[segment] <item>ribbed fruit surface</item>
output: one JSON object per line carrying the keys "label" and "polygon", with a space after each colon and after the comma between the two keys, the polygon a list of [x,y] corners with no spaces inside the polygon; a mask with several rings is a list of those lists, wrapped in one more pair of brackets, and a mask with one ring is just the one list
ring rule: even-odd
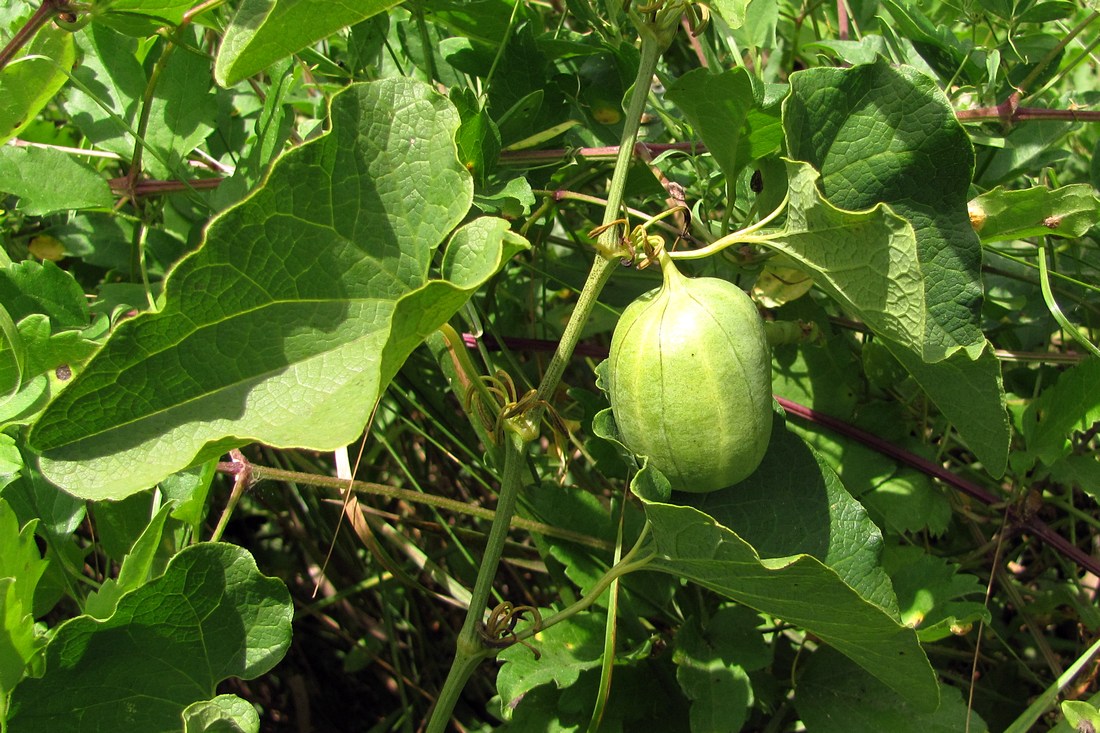
{"label": "ribbed fruit surface", "polygon": [[736,483],[750,475],[759,466],[769,442],[772,422],[770,353],[761,318],[752,300],[731,282],[714,278],[688,278],[679,273],[667,256],[663,262],[664,284],[628,305],[614,331],[607,372],[611,407],[625,445],[636,454],[648,456],[676,490],[707,493]]}

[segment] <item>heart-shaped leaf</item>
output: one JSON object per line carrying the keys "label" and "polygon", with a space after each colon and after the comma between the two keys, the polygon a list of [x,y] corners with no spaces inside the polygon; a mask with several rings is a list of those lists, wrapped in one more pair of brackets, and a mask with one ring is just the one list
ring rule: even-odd
{"label": "heart-shaped leaf", "polygon": [[123,498],[179,470],[249,442],[330,450],[351,442],[362,429],[377,398],[412,350],[460,307],[524,243],[502,219],[478,218],[458,231],[448,243],[442,280],[429,277],[434,251],[468,211],[473,196],[470,175],[457,160],[453,138],[459,118],[450,102],[423,83],[402,78],[351,86],[332,100],[332,131],[280,158],[261,189],[211,223],[204,246],[181,262],[167,277],[163,309],[123,323],[89,364],[41,415],[30,436],[46,477],[75,494],[91,499]]}

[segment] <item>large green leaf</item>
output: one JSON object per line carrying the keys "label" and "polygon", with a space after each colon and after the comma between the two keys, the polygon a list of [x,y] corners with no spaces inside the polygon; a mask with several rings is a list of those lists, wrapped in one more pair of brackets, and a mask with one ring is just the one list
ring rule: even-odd
{"label": "large green leaf", "polygon": [[429,268],[435,249],[468,211],[472,197],[471,176],[457,161],[453,139],[459,117],[450,103],[423,83],[396,78],[350,87],[332,100],[332,132],[283,156],[258,192],[212,221],[203,247],[180,263],[166,280],[163,310],[124,322],[98,354],[38,420],[30,437],[47,478],[85,498],[122,498],[185,467],[251,441],[328,450],[347,444],[361,431],[376,399],[413,349],[451,315],[524,241],[510,234],[503,219],[476,219],[452,236],[444,260],[444,279],[430,279]]}
{"label": "large green leaf", "polygon": [[284,583],[260,574],[251,555],[242,548],[227,544],[204,543],[185,548],[170,562],[163,575],[122,598],[111,618],[101,621],[82,615],[59,626],[46,648],[45,674],[40,678],[26,680],[18,686],[12,700],[13,715],[7,729],[12,733],[58,731],[142,731],[146,733],[179,732],[182,712],[191,703],[212,698],[219,682],[230,677],[252,679],[272,669],[289,647],[293,607]]}
{"label": "large green leaf", "polygon": [[920,709],[933,710],[939,702],[935,675],[914,633],[887,612],[864,599],[827,566],[810,555],[762,559],[748,543],[704,513],[690,507],[646,501],[646,508],[653,525],[653,540],[659,557],[647,568],[672,573],[797,626],[805,628],[841,652]]}
{"label": "large green leaf", "polygon": [[1000,370],[980,328],[979,313],[982,300],[981,246],[971,224],[967,204],[974,159],[972,145],[945,96],[930,79],[907,67],[895,68],[881,61],[848,69],[815,69],[792,76],[792,90],[783,107],[790,156],[811,163],[821,174],[820,186],[827,199],[838,207],[858,209],[884,202],[913,225],[925,297],[924,335],[919,342],[880,330],[891,350],[953,424],[992,474],[1001,475],[1006,464],[1009,435]]}
{"label": "large green leaf", "polygon": [[875,331],[920,353],[926,326],[925,292],[923,288],[918,239],[908,222],[880,204],[863,211],[844,211],[822,198],[817,188],[819,176],[812,166],[791,161],[788,165],[789,194],[790,199],[786,226],[778,238],[768,242],[769,246],[785,254],[795,266],[813,275],[816,283]]}
{"label": "large green leaf", "polygon": [[347,26],[355,24],[399,4],[403,0],[360,0],[354,3],[342,3],[325,0],[244,0],[226,31],[216,60],[214,73],[216,81],[223,86],[230,86],[264,69],[272,63],[301,50]]}
{"label": "large green leaf", "polygon": [[[651,523],[650,550],[656,557],[645,567],[693,581],[729,598],[807,630],[840,651],[920,709],[934,709],[939,700],[935,675],[913,630],[902,624],[889,578],[876,563],[882,538],[858,503],[844,493],[833,471],[776,419],[768,454],[756,473],[740,485],[704,496],[676,495],[675,500],[696,502],[696,507],[668,502],[668,483],[652,467],[644,466],[632,483]],[[615,441],[618,433],[609,409],[597,415],[594,426],[599,434]]]}
{"label": "large green leaf", "polygon": [[894,616],[898,616],[898,606],[888,576],[879,564],[883,536],[860,504],[849,494],[823,458],[787,429],[781,417],[775,416],[768,452],[757,471],[735,487],[710,493],[678,496],[679,503],[699,509],[736,534],[765,559],[809,555],[819,560],[866,600]]}
{"label": "large green leaf", "polygon": [[790,157],[811,163],[821,174],[821,189],[832,205],[859,211],[884,202],[912,224],[916,233],[928,313],[923,349],[917,352],[927,361],[937,361],[964,347],[976,358],[985,344],[977,319],[983,294],[980,277],[981,249],[967,214],[968,189],[975,161],[969,136],[958,122],[950,103],[932,80],[907,67],[893,67],[883,60],[847,69],[819,68],[792,74],[791,93],[784,104],[784,120]]}

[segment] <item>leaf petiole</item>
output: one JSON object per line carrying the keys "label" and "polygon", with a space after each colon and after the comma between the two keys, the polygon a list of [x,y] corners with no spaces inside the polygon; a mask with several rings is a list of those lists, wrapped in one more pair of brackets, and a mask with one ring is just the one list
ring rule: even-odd
{"label": "leaf petiole", "polygon": [[773,211],[759,221],[735,232],[729,234],[704,247],[695,250],[672,252],[668,254],[675,260],[689,260],[700,259],[714,255],[731,246],[743,244],[768,244],[777,237],[779,233],[760,235],[756,234],[783,213],[789,204],[789,193]]}

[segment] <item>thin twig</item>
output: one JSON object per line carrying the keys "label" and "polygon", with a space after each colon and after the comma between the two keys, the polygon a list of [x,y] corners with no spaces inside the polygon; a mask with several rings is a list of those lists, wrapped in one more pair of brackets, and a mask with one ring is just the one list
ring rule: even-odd
{"label": "thin twig", "polygon": [[[496,514],[493,510],[448,498],[380,484],[357,480],[349,484],[348,480],[335,477],[292,471],[254,464],[250,464],[253,481],[272,480],[330,489],[342,492],[350,487],[353,491],[423,505],[428,505],[456,513],[492,521]],[[608,551],[613,550],[613,543],[564,528],[555,527],[539,522],[518,517],[512,517],[511,528],[574,542],[591,548]],[[235,463],[223,462],[216,467],[221,472],[236,474],[240,468]]]}

